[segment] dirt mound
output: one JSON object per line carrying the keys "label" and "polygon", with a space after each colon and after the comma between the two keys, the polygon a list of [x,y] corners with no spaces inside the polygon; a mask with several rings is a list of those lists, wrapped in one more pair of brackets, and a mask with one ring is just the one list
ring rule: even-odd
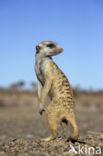
{"label": "dirt mound", "polygon": [[49,142],[45,142],[38,140],[37,140],[31,136],[27,136],[26,138],[11,138],[6,141],[0,145],[0,156],[51,156],[65,156],[78,154],[80,155],[84,154],[84,155],[88,154],[87,155],[91,154],[96,155],[102,155],[103,153],[103,134],[101,134],[94,132],[89,132],[88,136],[84,138],[82,137],[80,137],[78,142],[73,143],[70,141],[71,142],[66,142],[65,139],[61,138],[61,137]]}

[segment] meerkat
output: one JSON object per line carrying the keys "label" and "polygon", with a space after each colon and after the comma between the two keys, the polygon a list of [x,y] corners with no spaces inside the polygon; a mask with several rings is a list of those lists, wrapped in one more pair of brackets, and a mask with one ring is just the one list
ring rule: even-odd
{"label": "meerkat", "polygon": [[55,139],[58,134],[57,125],[59,123],[61,123],[63,129],[66,130],[68,122],[72,125],[74,133],[73,136],[69,137],[68,139],[76,141],[78,139],[79,133],[78,128],[75,117],[74,108],[74,102],[72,89],[68,80],[66,76],[65,75],[54,62],[51,57],[61,53],[64,50],[58,46],[55,42],[49,41],[42,41],[44,42],[40,42],[36,47],[36,53],[35,58],[36,56],[35,67],[35,71],[37,76],[38,82],[38,94],[40,105],[40,112],[41,116],[44,110],[45,112],[45,100],[48,94],[51,100],[51,101],[46,110],[46,113],[48,124],[51,130],[52,134],[50,137],[42,139],[45,141],[49,141],[53,139]]}

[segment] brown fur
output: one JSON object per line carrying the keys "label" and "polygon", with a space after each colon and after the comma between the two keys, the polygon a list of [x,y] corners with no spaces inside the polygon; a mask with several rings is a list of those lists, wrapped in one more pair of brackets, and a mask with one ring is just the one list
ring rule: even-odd
{"label": "brown fur", "polygon": [[[59,68],[53,61],[51,58],[51,56],[47,57],[42,56],[44,55],[42,51],[40,51],[38,55],[37,57],[36,55],[36,62],[35,69],[39,83],[38,90],[38,94],[40,101],[40,110],[41,112],[44,108],[45,99],[47,95],[49,95],[51,100],[51,102],[48,107],[46,111],[47,116],[48,124],[51,130],[52,134],[53,135],[43,140],[48,141],[49,141],[53,139],[57,136],[58,133],[57,128],[57,124],[61,122],[63,124],[61,124],[64,130],[67,128],[67,122],[64,121],[66,121],[70,122],[73,128],[74,132],[73,137],[72,135],[71,139],[76,140],[78,139],[78,129],[75,118],[74,109],[74,102],[72,89],[70,85],[68,80],[64,74]],[[40,44],[41,48],[42,46],[42,44],[46,46],[47,42],[45,40],[45,45],[42,41]],[[49,54],[49,49],[48,52]],[[44,48],[46,48],[45,46]],[[58,48],[57,46],[56,48]]]}

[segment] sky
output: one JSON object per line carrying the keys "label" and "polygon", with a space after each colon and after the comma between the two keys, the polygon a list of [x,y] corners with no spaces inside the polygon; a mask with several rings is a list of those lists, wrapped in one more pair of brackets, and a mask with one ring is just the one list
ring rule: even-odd
{"label": "sky", "polygon": [[58,43],[65,51],[59,55],[53,57],[53,59],[57,64],[63,71],[68,78],[73,88],[78,86],[83,89],[94,89],[96,90],[103,89],[103,1],[101,0],[45,0],[0,0],[0,86],[8,87],[11,84],[20,80],[26,81],[27,83],[33,81],[37,81],[36,75],[34,70],[35,60],[35,47],[39,42],[44,41],[53,41]]}

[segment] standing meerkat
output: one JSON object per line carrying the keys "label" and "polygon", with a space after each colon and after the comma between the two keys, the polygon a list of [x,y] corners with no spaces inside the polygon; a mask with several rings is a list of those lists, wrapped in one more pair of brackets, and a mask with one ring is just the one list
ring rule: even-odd
{"label": "standing meerkat", "polygon": [[72,126],[74,131],[74,132],[73,136],[67,139],[74,140],[74,141],[78,139],[78,127],[76,123],[74,111],[74,105],[73,94],[72,89],[69,82],[67,78],[64,74],[54,62],[53,63],[52,57],[62,52],[64,50],[55,43],[50,41],[43,41],[45,42],[40,42],[36,47],[36,53],[35,58],[36,56],[35,71],[37,76],[38,82],[38,95],[40,102],[40,114],[42,115],[43,112],[45,107],[45,99],[48,94],[52,102],[48,105],[48,106],[46,110],[47,120],[52,133],[53,134],[49,137],[42,140],[47,141],[49,141],[53,139],[58,135],[57,124],[60,122],[64,130],[67,129],[67,125],[69,121]]}

